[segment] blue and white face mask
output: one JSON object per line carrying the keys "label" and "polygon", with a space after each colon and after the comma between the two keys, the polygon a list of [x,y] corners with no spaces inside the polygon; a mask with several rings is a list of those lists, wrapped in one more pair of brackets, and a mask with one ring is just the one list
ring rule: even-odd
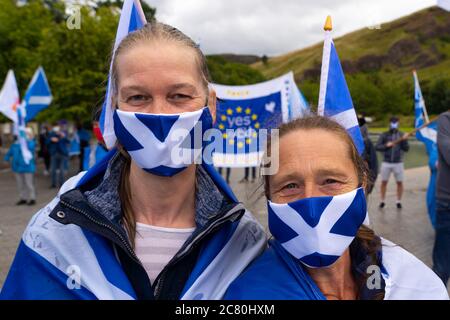
{"label": "blue and white face mask", "polygon": [[399,123],[400,122],[390,122],[390,129],[393,130],[398,129]]}
{"label": "blue and white face mask", "polygon": [[314,268],[331,266],[344,252],[349,246],[356,235],[358,230],[363,223],[368,223],[368,216],[365,196],[362,187],[350,192],[336,196],[315,197],[307,198],[284,204],[278,204],[268,201],[268,220],[269,228],[274,238],[293,256],[306,266]]}
{"label": "blue and white face mask", "polygon": [[201,158],[204,145],[203,133],[212,127],[212,117],[208,107],[205,107],[200,110],[192,112],[188,112],[177,114],[155,114],[131,112],[123,111],[116,109],[113,116],[115,134],[118,140],[138,166],[144,170],[153,174],[164,176],[172,176],[180,172]]}

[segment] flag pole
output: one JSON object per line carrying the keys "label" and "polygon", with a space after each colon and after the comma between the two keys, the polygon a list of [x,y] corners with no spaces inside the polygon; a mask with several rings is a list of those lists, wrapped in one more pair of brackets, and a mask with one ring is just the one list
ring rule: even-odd
{"label": "flag pole", "polygon": [[437,117],[429,121],[428,121],[419,127],[414,129],[411,131],[405,134],[400,138],[396,140],[392,141],[392,145],[395,145],[403,141],[404,140],[406,140],[411,136],[417,132],[427,127],[438,120],[438,118]]}
{"label": "flag pole", "polygon": [[331,44],[332,38],[331,39],[332,23],[331,17],[332,16],[328,15],[324,27],[325,35],[323,51],[322,63],[320,85],[319,98],[318,105],[318,109],[317,111],[318,115],[324,116],[325,101],[328,78],[329,66],[331,48]]}

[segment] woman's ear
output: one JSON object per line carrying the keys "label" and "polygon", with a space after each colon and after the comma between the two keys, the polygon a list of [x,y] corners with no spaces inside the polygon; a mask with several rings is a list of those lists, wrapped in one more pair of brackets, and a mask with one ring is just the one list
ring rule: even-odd
{"label": "woman's ear", "polygon": [[216,92],[214,89],[210,88],[209,90],[208,103],[208,107],[212,117],[213,121],[214,124],[216,120],[216,115],[217,99]]}

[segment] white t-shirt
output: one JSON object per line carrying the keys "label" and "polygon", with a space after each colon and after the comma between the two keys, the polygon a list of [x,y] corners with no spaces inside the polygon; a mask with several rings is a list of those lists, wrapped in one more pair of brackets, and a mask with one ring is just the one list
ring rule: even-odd
{"label": "white t-shirt", "polygon": [[140,223],[136,223],[135,252],[142,263],[152,283],[153,284],[158,275],[179,250],[191,235],[196,228],[172,228],[158,227]]}

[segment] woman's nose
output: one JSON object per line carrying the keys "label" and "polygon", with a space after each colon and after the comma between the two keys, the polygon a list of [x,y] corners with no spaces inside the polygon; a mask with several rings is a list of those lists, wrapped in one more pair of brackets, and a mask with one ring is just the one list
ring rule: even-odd
{"label": "woman's nose", "polygon": [[146,108],[144,112],[152,113],[157,114],[169,114],[176,113],[177,111],[166,99],[162,98],[154,98],[152,102]]}
{"label": "woman's nose", "polygon": [[320,190],[320,189],[318,185],[314,183],[306,183],[304,189],[304,198],[318,197],[326,195]]}

